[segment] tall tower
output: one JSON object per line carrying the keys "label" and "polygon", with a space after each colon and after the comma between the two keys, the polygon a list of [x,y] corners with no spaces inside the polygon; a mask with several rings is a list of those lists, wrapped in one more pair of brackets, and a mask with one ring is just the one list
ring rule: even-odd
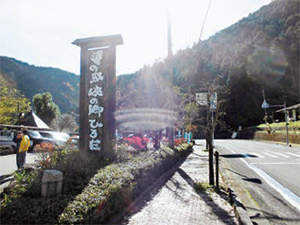
{"label": "tall tower", "polygon": [[170,11],[168,11],[168,22],[167,33],[168,49],[168,60],[170,60],[171,62],[173,55],[172,48],[172,44],[171,29],[171,24]]}

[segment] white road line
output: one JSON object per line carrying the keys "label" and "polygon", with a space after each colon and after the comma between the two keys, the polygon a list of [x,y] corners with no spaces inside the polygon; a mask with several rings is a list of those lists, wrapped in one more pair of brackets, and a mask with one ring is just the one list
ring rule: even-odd
{"label": "white road line", "polygon": [[286,154],[276,152],[268,151],[270,154],[273,154],[281,156],[286,158],[290,158],[290,156],[284,155]]}
{"label": "white road line", "polygon": [[300,158],[300,155],[294,153],[286,152],[286,154],[287,154],[298,157]]}
{"label": "white road line", "polygon": [[264,152],[262,154],[266,155],[272,158],[278,158],[278,156],[275,156],[271,154]]}
{"label": "white road line", "polygon": [[258,164],[273,165],[300,165],[300,161],[299,163],[295,163],[283,162],[278,162],[270,163],[266,163],[262,162],[264,163],[249,163],[252,164]]}
{"label": "white road line", "polygon": [[[300,197],[299,197],[289,190],[282,185],[262,170],[258,168],[253,165],[248,164],[247,161],[241,158],[240,160],[244,162],[248,167],[254,171],[261,177],[274,189],[284,198],[300,211]],[[222,145],[224,147],[230,151],[234,154],[238,154],[237,153],[229,148],[229,147]]]}

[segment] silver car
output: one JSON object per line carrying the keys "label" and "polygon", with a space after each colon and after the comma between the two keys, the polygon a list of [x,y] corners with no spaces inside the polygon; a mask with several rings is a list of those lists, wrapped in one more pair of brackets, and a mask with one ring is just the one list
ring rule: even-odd
{"label": "silver car", "polygon": [[39,132],[43,137],[51,139],[53,144],[60,149],[61,149],[65,148],[70,137],[70,135],[66,133],[57,132],[49,131],[41,131]]}

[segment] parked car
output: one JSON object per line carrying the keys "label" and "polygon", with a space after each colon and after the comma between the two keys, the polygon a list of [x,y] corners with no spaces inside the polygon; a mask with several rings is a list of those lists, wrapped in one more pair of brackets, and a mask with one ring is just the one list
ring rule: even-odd
{"label": "parked car", "polygon": [[38,131],[30,130],[28,131],[28,135],[30,139],[30,144],[29,151],[32,151],[36,146],[41,144],[44,143],[48,143],[52,141],[52,140],[46,137],[43,137]]}
{"label": "parked car", "polygon": [[70,135],[66,133],[55,132],[51,131],[41,131],[39,132],[43,137],[51,139],[51,141],[57,148],[61,149],[65,148],[70,137]]}
{"label": "parked car", "polygon": [[69,133],[70,137],[68,141],[68,147],[71,149],[78,149],[79,147],[79,133]]}
{"label": "parked car", "polygon": [[13,146],[11,147],[15,148],[16,144],[14,141],[13,143],[14,131],[10,130],[1,130],[0,133],[0,146]]}

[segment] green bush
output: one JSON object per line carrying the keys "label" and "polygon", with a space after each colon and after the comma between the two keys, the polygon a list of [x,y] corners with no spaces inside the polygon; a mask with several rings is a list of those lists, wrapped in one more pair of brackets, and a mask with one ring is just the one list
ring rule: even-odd
{"label": "green bush", "polygon": [[125,206],[129,205],[133,198],[141,192],[146,187],[152,183],[155,178],[160,175],[173,165],[178,159],[190,149],[191,145],[186,144],[178,147],[175,151],[169,148],[161,149],[150,154],[146,152],[141,153],[140,155],[122,163],[112,164],[101,169],[98,172],[90,181],[88,186],[71,202],[68,205],[60,216],[59,221],[60,224],[97,224],[107,222],[110,218],[123,210]]}
{"label": "green bush", "polygon": [[[32,175],[22,174],[17,178],[20,184],[15,191],[18,193],[15,198],[10,198],[9,194],[5,195],[2,201],[7,203],[1,210],[1,224],[8,224],[99,224],[107,222],[113,216],[122,211],[124,207],[129,206],[133,199],[147,187],[160,175],[173,165],[191,146],[189,145],[179,146],[175,151],[168,148],[152,151],[142,152],[138,155],[134,157],[129,154],[123,154],[118,160],[111,164],[108,160],[96,155],[86,155],[76,151],[69,151],[55,152],[51,157],[51,168],[63,171],[63,194],[55,198],[44,198],[40,197],[40,193],[41,172],[35,170]],[[127,151],[123,145],[123,151]]]}
{"label": "green bush", "polygon": [[[269,141],[281,142],[285,142],[286,140],[286,125],[285,121],[280,123],[262,124],[257,126],[249,127],[246,128],[241,131],[240,137],[246,139],[264,140]],[[292,143],[296,144],[300,144],[300,121],[296,121],[294,122],[289,122],[289,142]]]}
{"label": "green bush", "polygon": [[19,171],[14,174],[14,181],[15,185],[7,193],[3,194],[1,204],[1,223],[6,224],[57,224],[59,215],[61,214],[70,201],[73,201],[76,195],[80,194],[97,171],[99,169],[108,165],[109,161],[108,160],[96,155],[87,155],[77,151],[54,151],[49,160],[51,168],[59,170],[63,172],[63,193],[60,197],[46,199],[41,197],[41,181],[43,164],[38,163],[38,168],[35,170],[30,172],[24,171]]}

